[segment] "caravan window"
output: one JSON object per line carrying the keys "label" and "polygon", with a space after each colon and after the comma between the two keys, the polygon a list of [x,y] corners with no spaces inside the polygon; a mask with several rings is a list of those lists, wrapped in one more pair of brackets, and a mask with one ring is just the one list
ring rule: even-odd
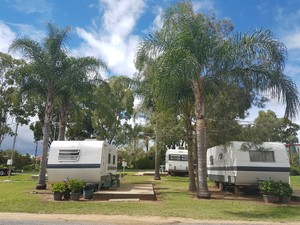
{"label": "caravan window", "polygon": [[58,161],[78,161],[79,159],[80,154],[80,150],[76,149],[62,149],[64,150],[59,150],[58,157]]}
{"label": "caravan window", "polygon": [[111,154],[109,152],[108,157],[108,162],[110,165],[111,161]]}
{"label": "caravan window", "polygon": [[188,161],[188,155],[181,155],[181,161]]}
{"label": "caravan window", "polygon": [[272,151],[249,151],[250,159],[251,162],[275,162],[274,152]]}
{"label": "caravan window", "polygon": [[188,161],[188,156],[186,155],[179,155],[175,154],[177,155],[173,154],[175,155],[169,155],[169,160],[174,161]]}

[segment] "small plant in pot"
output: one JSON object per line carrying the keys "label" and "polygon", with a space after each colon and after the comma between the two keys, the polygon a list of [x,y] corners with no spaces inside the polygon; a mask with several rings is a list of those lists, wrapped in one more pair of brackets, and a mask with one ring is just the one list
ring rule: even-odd
{"label": "small plant in pot", "polygon": [[63,193],[66,191],[66,186],[65,182],[57,182],[52,184],[52,189],[54,197],[54,200],[62,200]]}
{"label": "small plant in pot", "polygon": [[68,188],[69,188],[71,192],[70,195],[71,200],[79,200],[81,192],[82,192],[82,190],[85,186],[85,182],[81,180],[74,179],[70,179],[69,181],[68,179]]}
{"label": "small plant in pot", "polygon": [[291,194],[292,196],[293,191],[289,184],[284,182],[279,181],[279,182],[276,183],[276,196],[280,197],[279,198],[279,202],[282,203],[288,203],[290,200]]}
{"label": "small plant in pot", "polygon": [[68,186],[68,180],[64,180],[65,185],[66,189],[64,193],[63,192],[63,197],[65,200],[69,200],[70,198],[70,193],[71,191],[69,187]]}
{"label": "small plant in pot", "polygon": [[271,180],[269,181],[263,181],[259,186],[260,192],[263,196],[264,201],[268,203],[288,203],[291,195],[292,195],[293,191],[289,184],[284,182],[279,181],[277,182]]}

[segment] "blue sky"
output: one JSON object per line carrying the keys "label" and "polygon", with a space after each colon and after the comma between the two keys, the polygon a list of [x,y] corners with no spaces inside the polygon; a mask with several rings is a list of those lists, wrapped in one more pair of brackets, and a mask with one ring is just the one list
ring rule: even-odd
{"label": "blue sky", "polygon": [[[17,37],[27,36],[39,42],[45,35],[45,24],[51,21],[58,26],[70,26],[72,30],[71,37],[68,43],[69,54],[76,56],[93,56],[102,58],[109,66],[113,75],[126,75],[132,77],[135,71],[133,61],[137,43],[148,34],[162,26],[162,11],[168,6],[179,1],[175,0],[0,0],[0,52],[7,52],[9,44]],[[233,22],[236,32],[245,32],[262,28],[271,30],[277,38],[287,46],[288,54],[285,71],[300,87],[300,0],[193,0],[193,4],[196,11],[205,13],[213,11],[218,18],[229,18]],[[16,149],[22,152],[34,153],[35,148],[31,131],[26,127],[21,127],[17,140]],[[275,111],[279,117],[283,117],[284,106],[271,101],[266,108]],[[3,149],[12,147],[12,138],[7,138],[3,144]],[[253,120],[257,115],[257,109],[250,109],[250,117],[246,120]],[[299,118],[295,118],[294,122],[299,122]]]}

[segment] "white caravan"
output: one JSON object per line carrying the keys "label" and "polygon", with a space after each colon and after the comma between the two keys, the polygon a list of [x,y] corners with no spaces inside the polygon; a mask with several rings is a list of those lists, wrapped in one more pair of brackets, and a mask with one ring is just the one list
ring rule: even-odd
{"label": "white caravan", "polygon": [[182,149],[168,149],[166,152],[165,165],[165,169],[170,175],[183,174],[188,174],[188,150]]}
{"label": "white caravan", "polygon": [[223,145],[212,147],[207,150],[207,166],[208,178],[213,181],[221,188],[223,188],[228,185],[234,185],[240,188],[248,186],[257,186],[260,181],[267,180],[272,180],[276,181],[289,182],[290,168],[289,159],[287,154],[285,144],[274,142],[265,142],[260,145],[256,145],[246,142],[239,142],[235,141],[230,143],[227,145]]}
{"label": "white caravan", "polygon": [[116,173],[117,169],[117,149],[113,146],[103,141],[91,140],[87,140],[83,141],[53,141],[50,147],[47,166],[47,174],[49,182],[57,182],[69,179],[76,179],[83,180],[87,183],[99,184],[101,187],[107,178]]}

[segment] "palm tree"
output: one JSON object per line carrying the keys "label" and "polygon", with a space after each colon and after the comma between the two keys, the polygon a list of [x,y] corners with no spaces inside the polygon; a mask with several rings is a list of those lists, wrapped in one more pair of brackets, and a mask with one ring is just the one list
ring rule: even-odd
{"label": "palm tree", "polygon": [[88,92],[93,92],[91,87],[92,83],[97,83],[102,82],[101,78],[98,72],[98,69],[101,68],[106,70],[107,68],[106,64],[102,60],[96,59],[92,57],[82,57],[78,58],[70,57],[66,60],[66,64],[64,84],[59,91],[60,107],[60,120],[58,140],[65,140],[65,136],[68,117],[70,113],[70,107],[73,102],[74,97],[86,94]]}
{"label": "palm tree", "polygon": [[160,67],[162,72],[158,74],[157,79],[158,83],[168,83],[163,81],[168,80],[169,86],[163,94],[168,95],[168,91],[178,82],[188,83],[194,94],[195,106],[196,133],[198,162],[198,189],[197,196],[200,198],[206,198],[210,197],[207,184],[206,155],[206,149],[207,133],[206,128],[207,116],[205,108],[208,96],[214,96],[214,87],[219,87],[218,83],[225,82],[229,84],[234,84],[242,88],[247,92],[253,92],[257,94],[268,94],[286,103],[286,117],[295,116],[299,103],[297,89],[295,85],[283,72],[286,49],[284,45],[275,39],[270,31],[260,30],[245,34],[231,34],[232,28],[231,24],[227,20],[220,21],[208,16],[195,13],[191,3],[188,2],[184,3],[179,3],[167,9],[164,15],[164,23],[162,29],[154,34],[146,38],[140,43],[137,54],[138,60],[144,60],[147,58],[156,58],[158,66]]}
{"label": "palm tree", "polygon": [[10,46],[10,50],[14,50],[23,53],[24,58],[29,61],[29,67],[27,71],[28,73],[23,76],[22,87],[23,91],[40,93],[45,97],[44,102],[45,111],[43,133],[43,143],[42,160],[40,166],[39,178],[36,187],[38,189],[45,189],[46,187],[45,177],[48,147],[50,132],[50,124],[51,126],[54,107],[54,101],[61,88],[61,85],[64,84],[65,75],[63,71],[66,67],[63,63],[67,57],[64,50],[64,45],[68,37],[70,30],[68,27],[60,29],[54,25],[49,23],[47,26],[48,34],[41,44],[27,38],[16,38]]}
{"label": "palm tree", "polygon": [[[162,80],[160,79],[159,81],[155,78],[157,73],[163,74],[166,73],[161,70],[164,68],[156,68],[156,65],[153,60],[147,59],[144,61],[139,61],[139,58],[136,63],[137,68],[138,68],[143,76],[144,80],[142,86],[141,84],[139,88],[144,89],[144,95],[146,99],[150,97],[150,95],[146,96],[147,95],[147,91],[152,90],[151,94],[153,99],[156,99],[156,105],[158,101],[164,103],[159,105],[165,109],[160,109],[156,107],[157,110],[163,110],[173,108],[177,110],[178,115],[180,115],[184,121],[185,131],[185,137],[183,138],[186,142],[188,146],[188,156],[189,178],[189,191],[196,191],[195,175],[194,162],[194,138],[193,136],[194,130],[192,122],[194,115],[192,111],[194,103],[194,99],[193,92],[190,87],[184,82],[171,83],[166,79]],[[167,95],[163,94],[167,91]]]}

